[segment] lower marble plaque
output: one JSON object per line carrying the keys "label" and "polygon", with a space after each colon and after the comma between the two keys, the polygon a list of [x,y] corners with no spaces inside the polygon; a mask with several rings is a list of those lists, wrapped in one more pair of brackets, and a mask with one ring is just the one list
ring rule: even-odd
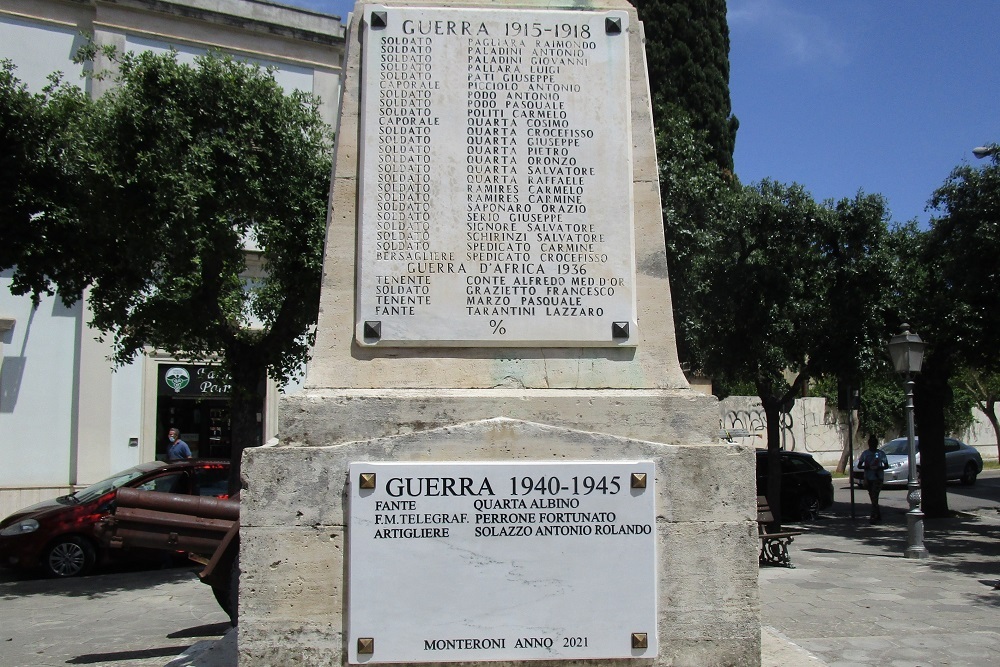
{"label": "lower marble plaque", "polygon": [[351,663],[430,662],[571,659],[652,658],[657,656],[655,476],[652,461],[413,463],[357,462],[350,464],[348,591],[348,658]]}

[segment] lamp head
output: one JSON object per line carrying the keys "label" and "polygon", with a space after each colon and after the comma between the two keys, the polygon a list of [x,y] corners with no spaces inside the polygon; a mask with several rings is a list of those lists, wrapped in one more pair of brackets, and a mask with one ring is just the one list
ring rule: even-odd
{"label": "lamp head", "polygon": [[896,372],[907,375],[920,372],[924,353],[926,345],[918,335],[910,332],[908,324],[904,323],[901,328],[901,332],[890,340],[888,344],[888,350]]}

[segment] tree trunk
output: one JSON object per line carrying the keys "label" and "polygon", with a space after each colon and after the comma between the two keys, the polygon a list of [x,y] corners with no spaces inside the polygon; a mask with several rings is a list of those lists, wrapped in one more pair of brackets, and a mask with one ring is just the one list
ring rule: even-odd
{"label": "tree trunk", "polygon": [[844,442],[840,459],[836,468],[836,473],[842,473],[847,472],[850,477],[853,465],[852,454],[858,450],[858,420],[854,418],[854,411],[849,410],[845,412],[848,416],[848,437]]}
{"label": "tree trunk", "polygon": [[984,408],[982,405],[977,403],[977,407],[984,413],[992,426],[998,450],[998,461],[1000,461],[1000,421],[998,418],[996,411],[996,403],[992,401],[988,401],[988,407]]}
{"label": "tree trunk", "polygon": [[266,366],[258,360],[264,356],[256,353],[252,346],[236,344],[227,352],[232,380],[231,405],[231,464],[229,480],[229,489],[231,497],[242,488],[241,466],[243,450],[248,447],[259,446],[262,442],[262,419],[266,389]]}
{"label": "tree trunk", "polygon": [[944,450],[945,427],[944,410],[951,397],[947,372],[934,362],[933,356],[922,373],[917,376],[914,394],[915,414],[916,420],[919,425],[920,461],[919,467],[921,484],[922,510],[928,518],[950,516],[947,499],[946,468]]}
{"label": "tree trunk", "polygon": [[780,530],[782,519],[781,494],[781,478],[782,474],[780,456],[780,413],[781,401],[775,396],[759,396],[766,416],[768,482],[766,495],[768,503],[775,520],[771,530]]}

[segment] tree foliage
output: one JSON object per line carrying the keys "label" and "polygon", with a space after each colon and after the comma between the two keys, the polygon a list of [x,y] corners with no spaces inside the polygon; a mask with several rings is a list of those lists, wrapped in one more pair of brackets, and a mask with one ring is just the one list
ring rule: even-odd
{"label": "tree foliage", "polygon": [[956,381],[957,385],[967,398],[989,420],[994,432],[994,437],[998,447],[998,458],[1000,458],[1000,420],[997,413],[996,406],[1000,399],[1000,372],[993,372],[989,373],[967,368],[959,373]]}
{"label": "tree foliage", "polygon": [[[860,378],[864,370],[882,363],[879,355],[890,311],[886,297],[893,285],[892,263],[888,261],[887,209],[881,196],[859,193],[855,198],[819,204],[800,186],[767,181],[747,187],[729,186],[709,168],[692,167],[686,170],[666,169],[665,182],[671,185],[678,174],[687,179],[681,191],[694,194],[695,204],[682,197],[667,200],[668,250],[674,288],[679,340],[682,358],[710,376],[717,387],[750,384],[761,401],[768,422],[768,448],[775,452],[770,480],[778,480],[779,417],[801,393],[809,378],[826,373],[836,377]],[[768,489],[769,500],[775,507],[778,489]]]}
{"label": "tree foliage", "polygon": [[659,171],[667,256],[670,274],[671,296],[675,316],[678,353],[681,360],[700,369],[701,361],[698,352],[698,336],[701,325],[699,303],[709,286],[705,277],[712,275],[713,251],[729,223],[730,213],[738,193],[738,186],[723,178],[718,169],[704,158],[705,135],[693,128],[686,114],[676,113],[664,117],[658,129],[659,152],[664,158],[660,160]]}
{"label": "tree foliage", "polygon": [[269,71],[216,54],[201,55],[192,66],[180,63],[175,53],[117,56],[116,86],[97,100],[84,104],[67,119],[61,157],[62,179],[73,186],[34,216],[35,235],[26,239],[13,258],[21,291],[57,290],[64,302],[80,299],[85,288],[95,327],[111,338],[116,362],[126,363],[147,348],[158,348],[182,358],[218,358],[232,379],[233,476],[237,479],[242,447],[260,443],[258,415],[267,371],[282,383],[307,359],[311,328],[317,317],[330,163],[330,132],[318,115],[318,100],[303,93],[285,94]]}
{"label": "tree foliage", "polygon": [[997,353],[997,342],[1000,329],[1000,195],[1000,154],[994,152],[990,162],[979,168],[966,164],[956,167],[943,185],[934,192],[930,202],[931,207],[941,215],[932,218],[930,231],[926,239],[925,256],[936,258],[936,269],[940,271],[938,286],[949,305],[941,314],[947,316],[943,326],[956,338],[954,344],[963,358],[975,366],[987,370],[1000,370],[1000,357]]}
{"label": "tree foliage", "polygon": [[997,326],[1000,322],[1000,267],[996,260],[1000,245],[1000,166],[995,154],[990,163],[979,168],[966,164],[958,166],[931,198],[931,206],[935,212],[928,230],[920,230],[911,225],[898,233],[894,240],[903,275],[900,285],[900,312],[929,345],[922,371],[917,377],[915,395],[916,418],[921,440],[921,472],[923,492],[923,509],[928,516],[948,515],[944,453],[944,438],[955,425],[955,417],[972,405],[966,395],[964,407],[955,403],[964,397],[955,391],[957,378],[964,368],[972,367],[988,374],[1000,369],[1000,359],[997,355]]}
{"label": "tree foliage", "polygon": [[[729,37],[725,0],[640,0],[634,4],[645,27],[646,53],[655,124],[658,129],[664,129],[667,118],[685,114],[695,131],[704,135],[705,159],[713,163],[720,169],[731,173],[738,121],[732,114],[729,90]],[[661,152],[661,159],[670,159],[670,155]]]}
{"label": "tree foliage", "polygon": [[[69,121],[88,101],[79,88],[63,82],[59,76],[53,75],[42,92],[33,95],[17,77],[15,66],[7,59],[0,62],[0,218],[4,223],[3,241],[0,245],[0,271],[16,265],[23,267],[14,277],[12,287],[20,293],[48,291],[49,280],[37,277],[47,271],[69,281],[78,262],[73,245],[57,249],[50,244],[71,231],[58,226],[58,219],[44,226],[35,219],[40,211],[59,209],[74,190],[61,168],[61,158],[66,141]],[[63,252],[59,266],[49,266],[52,253]]]}

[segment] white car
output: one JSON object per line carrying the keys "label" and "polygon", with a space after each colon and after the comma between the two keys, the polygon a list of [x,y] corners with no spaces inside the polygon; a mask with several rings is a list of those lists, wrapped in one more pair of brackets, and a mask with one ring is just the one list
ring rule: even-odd
{"label": "white car", "polygon": [[[982,457],[976,449],[962,442],[952,438],[945,438],[946,480],[960,480],[963,485],[972,485],[983,468]],[[880,448],[887,456],[889,467],[884,473],[884,486],[907,485],[909,468],[908,459],[908,440],[904,437],[889,441]],[[864,486],[864,472],[859,466],[860,457],[854,462],[852,477],[859,486]],[[918,475],[920,466],[919,437],[915,438],[917,471]]]}

